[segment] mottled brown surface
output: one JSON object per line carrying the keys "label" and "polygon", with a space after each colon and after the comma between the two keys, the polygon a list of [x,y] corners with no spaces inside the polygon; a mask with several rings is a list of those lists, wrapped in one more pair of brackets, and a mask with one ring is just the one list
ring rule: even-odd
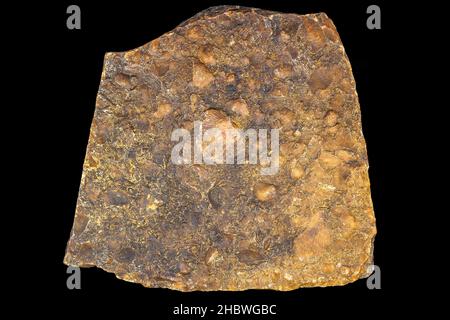
{"label": "mottled brown surface", "polygon": [[[206,10],[148,44],[127,52],[106,54],[83,172],[75,218],[64,261],[68,265],[95,266],[116,274],[118,278],[152,287],[165,287],[183,291],[202,290],[241,290],[255,288],[289,290],[301,287],[342,285],[367,276],[367,266],[372,263],[373,240],[376,232],[369,185],[367,156],[361,125],[359,104],[351,68],[338,34],[331,20],[323,13],[300,16],[245,8],[219,7]],[[280,128],[280,170],[275,176],[261,176],[259,165],[173,165],[170,160],[172,130],[180,127],[191,129],[194,120],[203,120],[206,126],[224,128]]]}

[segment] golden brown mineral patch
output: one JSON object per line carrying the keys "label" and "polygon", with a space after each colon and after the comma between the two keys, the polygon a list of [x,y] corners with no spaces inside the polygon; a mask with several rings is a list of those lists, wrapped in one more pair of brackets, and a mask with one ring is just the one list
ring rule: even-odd
{"label": "golden brown mineral patch", "polygon": [[[343,285],[367,276],[367,268],[372,262],[375,221],[370,194],[367,153],[361,127],[359,103],[349,62],[332,21],[323,13],[306,15],[286,14],[255,9],[225,6],[205,10],[157,39],[132,51],[106,54],[84,166],[74,222],[64,260],[66,264],[76,266],[96,266],[114,274],[119,278],[149,287],[164,287],[182,291],[266,289],[289,290],[301,287]],[[188,136],[195,140],[199,120],[205,129],[218,129],[219,135],[202,140],[202,145],[210,146],[215,142],[223,143],[229,130],[279,129],[279,167],[273,175],[263,175],[261,170],[271,157],[255,162],[248,157],[243,162],[217,163],[224,157],[220,151],[213,154],[214,165],[201,161],[194,147],[185,149],[194,154],[177,164],[170,160],[177,143],[172,134],[181,127],[178,138]],[[276,147],[272,145],[268,155],[274,156]],[[239,136],[232,139],[233,143],[245,141]],[[263,152],[263,145],[259,144],[253,150]]]}

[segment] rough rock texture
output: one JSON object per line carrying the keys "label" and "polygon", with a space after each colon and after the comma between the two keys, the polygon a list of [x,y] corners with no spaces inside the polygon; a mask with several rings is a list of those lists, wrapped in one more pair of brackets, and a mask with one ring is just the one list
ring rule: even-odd
{"label": "rough rock texture", "polygon": [[[359,105],[351,68],[338,34],[331,20],[323,13],[300,16],[239,7],[215,7],[202,12],[159,38],[134,50],[106,55],[84,166],[74,222],[64,261],[68,265],[98,267],[115,274],[118,278],[152,287],[165,287],[183,291],[202,290],[241,290],[253,288],[289,290],[301,287],[342,285],[367,276],[367,268],[372,262],[373,242],[376,231],[369,184],[367,155],[361,125]],[[180,127],[191,129],[195,120],[203,120],[207,127],[280,128],[280,169],[275,176],[260,175],[260,165],[175,165],[169,160],[174,143],[170,139],[172,130]]]}

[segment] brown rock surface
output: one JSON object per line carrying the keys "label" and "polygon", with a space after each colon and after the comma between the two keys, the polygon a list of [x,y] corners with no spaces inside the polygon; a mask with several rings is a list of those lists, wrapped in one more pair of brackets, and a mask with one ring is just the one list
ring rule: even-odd
{"label": "brown rock surface", "polygon": [[[338,34],[331,20],[323,13],[300,16],[239,7],[216,7],[204,11],[148,44],[127,52],[106,54],[84,166],[74,222],[64,260],[65,264],[77,266],[95,266],[114,273],[118,278],[152,287],[164,287],[183,291],[204,290],[243,290],[253,288],[289,290],[301,287],[342,285],[367,276],[367,268],[372,262],[373,242],[376,231],[368,177],[368,163],[361,125],[359,105],[351,68]],[[170,160],[172,147],[171,132],[177,128],[192,129],[195,120],[201,120],[208,126],[222,128],[280,128],[280,169],[274,176],[261,176],[259,165],[215,165],[195,164],[175,165]]]}

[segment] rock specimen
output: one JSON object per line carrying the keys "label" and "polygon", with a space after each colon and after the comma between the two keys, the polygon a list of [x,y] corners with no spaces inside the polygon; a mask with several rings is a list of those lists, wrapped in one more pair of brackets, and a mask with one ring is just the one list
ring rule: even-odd
{"label": "rock specimen", "polygon": [[[126,52],[106,54],[87,151],[72,232],[68,243],[64,263],[75,266],[96,266],[114,274],[119,278],[149,287],[164,287],[183,291],[204,290],[243,290],[251,288],[289,290],[301,287],[342,285],[367,276],[367,268],[372,262],[375,221],[370,194],[366,149],[361,127],[359,104],[351,68],[338,34],[331,20],[323,13],[300,16],[239,7],[214,7],[200,13],[166,34],[139,48]],[[228,128],[279,129],[279,170],[273,175],[261,175],[262,162],[237,164],[173,163],[170,155],[176,142],[171,139],[172,132],[180,127],[191,133],[196,121],[202,121],[204,128],[217,128],[223,132]]]}

